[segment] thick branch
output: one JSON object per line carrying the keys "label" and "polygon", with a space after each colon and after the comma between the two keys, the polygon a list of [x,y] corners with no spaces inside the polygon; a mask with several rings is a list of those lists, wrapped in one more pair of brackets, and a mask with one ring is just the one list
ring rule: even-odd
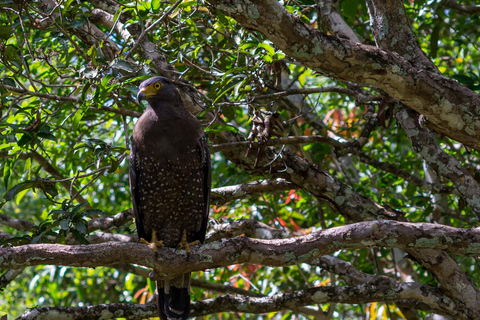
{"label": "thick branch", "polygon": [[[412,300],[419,301],[442,312],[456,317],[460,319],[469,319],[469,315],[461,306],[442,294],[437,288],[416,283],[398,283],[396,286],[387,281],[369,285],[353,286],[319,287],[265,297],[250,297],[228,294],[214,299],[192,302],[191,307],[191,316],[197,316],[223,312],[265,313],[285,310],[313,304],[328,303],[338,303],[361,304],[371,302],[393,302],[397,300]],[[152,304],[145,305],[125,304],[112,304],[108,305],[101,305],[82,308],[65,307],[47,308],[38,308],[30,310],[16,320],[41,320],[45,319],[54,320],[67,318],[73,320],[80,319],[84,320],[99,319],[100,315],[110,318],[120,317],[132,320],[136,320],[156,316],[156,307]]]}
{"label": "thick branch", "polygon": [[433,72],[439,73],[436,67],[423,51],[419,45],[417,40],[410,26],[411,24],[407,16],[402,2],[395,0],[366,0],[367,4],[375,40],[378,47],[386,50],[390,50],[399,54],[418,68],[429,70]]}
{"label": "thick branch", "polygon": [[464,229],[435,224],[422,223],[418,224],[381,220],[367,222],[363,222],[324,230],[296,238],[269,240],[253,239],[244,237],[212,242],[193,249],[188,259],[188,264],[185,263],[185,250],[176,252],[172,249],[160,248],[157,253],[158,260],[149,246],[136,243],[118,243],[112,242],[93,245],[80,245],[36,244],[19,246],[11,248],[0,248],[0,267],[16,269],[28,266],[49,264],[82,267],[95,267],[121,263],[134,263],[154,269],[158,275],[190,272],[243,263],[248,263],[271,266],[286,266],[308,261],[341,249],[357,249],[375,247],[410,249],[440,249],[453,254],[472,256],[480,256],[480,229]]}
{"label": "thick branch", "polygon": [[339,14],[338,10],[339,2],[330,0],[322,1],[317,0],[316,2],[319,9],[320,16],[322,17],[322,21],[326,24],[329,31],[333,34],[342,38],[349,39],[355,42],[361,42],[358,37],[355,33],[348,25]]}
{"label": "thick branch", "polygon": [[410,139],[413,147],[434,170],[440,175],[449,179],[471,207],[473,212],[480,218],[480,187],[466,169],[461,164],[458,160],[444,152],[432,138],[427,130],[421,126],[418,120],[418,115],[413,110],[405,109],[397,113],[397,119],[400,124]]}
{"label": "thick branch", "polygon": [[474,106],[480,105],[480,95],[454,81],[436,73],[416,68],[410,63],[399,55],[370,46],[327,35],[311,27],[287,12],[281,3],[275,0],[249,1],[250,0],[230,1],[208,0],[215,8],[232,17],[245,27],[261,32],[281,50],[304,65],[333,78],[376,86],[414,110],[428,117],[435,130],[469,146],[480,149],[480,140],[475,138],[480,135],[480,110]]}

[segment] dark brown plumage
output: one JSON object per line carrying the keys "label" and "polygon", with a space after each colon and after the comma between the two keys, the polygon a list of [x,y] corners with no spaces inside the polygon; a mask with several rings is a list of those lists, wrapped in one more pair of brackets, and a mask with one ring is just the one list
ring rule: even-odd
{"label": "dark brown plumage", "polygon": [[[141,83],[139,87],[138,100],[147,100],[148,107],[136,123],[133,133],[130,160],[130,184],[138,236],[150,242],[154,233],[165,246],[176,248],[182,241],[182,236],[186,235],[187,242],[204,241],[208,217],[211,185],[211,171],[210,158],[206,135],[197,119],[185,109],[178,91],[169,79],[162,77],[153,77]],[[187,319],[190,311],[190,274],[186,273],[170,280],[157,281],[157,290],[159,315],[162,320]]]}

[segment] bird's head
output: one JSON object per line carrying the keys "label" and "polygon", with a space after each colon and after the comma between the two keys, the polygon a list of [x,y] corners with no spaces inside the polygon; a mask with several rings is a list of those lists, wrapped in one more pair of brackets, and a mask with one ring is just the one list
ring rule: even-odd
{"label": "bird's head", "polygon": [[178,91],[169,79],[160,76],[156,76],[151,78],[144,81],[140,84],[137,99],[139,103],[143,100],[147,100],[148,102],[158,100],[172,100],[176,99],[179,95]]}

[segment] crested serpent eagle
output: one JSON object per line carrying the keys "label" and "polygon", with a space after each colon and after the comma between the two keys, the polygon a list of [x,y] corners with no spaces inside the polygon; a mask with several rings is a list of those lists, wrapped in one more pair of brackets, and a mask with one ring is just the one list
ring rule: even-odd
{"label": "crested serpent eagle", "polygon": [[[139,239],[160,246],[175,248],[182,247],[188,249],[192,243],[203,243],[206,231],[209,209],[211,182],[211,169],[209,149],[206,136],[199,121],[186,110],[176,87],[165,77],[153,77],[140,84],[137,98],[139,102],[146,99],[148,106],[135,125],[132,138],[130,161],[130,185],[136,225]],[[162,320],[187,319],[190,311],[190,273],[186,273],[172,279],[157,281],[157,299],[159,315]]]}

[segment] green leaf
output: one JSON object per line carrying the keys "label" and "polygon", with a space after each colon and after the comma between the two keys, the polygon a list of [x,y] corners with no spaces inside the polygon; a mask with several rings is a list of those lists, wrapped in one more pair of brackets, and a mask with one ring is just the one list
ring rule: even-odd
{"label": "green leaf", "polygon": [[208,133],[212,133],[224,131],[229,131],[238,132],[238,129],[230,125],[220,124],[219,124],[216,123],[204,129]]}
{"label": "green leaf", "polygon": [[24,182],[23,182],[14,186],[4,194],[4,198],[6,201],[10,201],[20,192],[24,190],[29,189],[35,187],[35,182],[32,180]]}
{"label": "green leaf", "polygon": [[161,2],[160,0],[152,0],[151,3],[152,7],[152,11],[155,12],[157,12],[159,10]]}
{"label": "green leaf", "polygon": [[131,63],[121,58],[116,58],[110,63],[110,67],[117,69],[123,70],[127,72],[132,73],[134,72],[134,68]]}
{"label": "green leaf", "polygon": [[110,161],[110,163],[111,167],[108,169],[108,173],[112,173],[116,171],[119,165],[119,164],[118,160],[114,157],[109,157]]}
{"label": "green leaf", "polygon": [[264,49],[268,52],[270,56],[273,56],[275,53],[275,49],[273,47],[266,43],[259,43],[258,46],[259,48],[263,48]]}
{"label": "green leaf", "polygon": [[4,185],[5,189],[8,189],[8,184],[10,176],[13,169],[14,159],[6,159],[5,161],[3,175],[4,181]]}
{"label": "green leaf", "polygon": [[66,219],[60,221],[59,224],[61,229],[64,230],[69,230],[69,228],[70,218],[66,218]]}
{"label": "green leaf", "polygon": [[66,2],[65,0],[64,6],[64,10],[63,10],[65,13],[68,12],[69,9],[71,4],[74,0],[67,0]]}
{"label": "green leaf", "polygon": [[197,1],[185,1],[183,2],[177,7],[181,8],[193,6],[196,6],[197,5]]}
{"label": "green leaf", "polygon": [[71,231],[75,238],[80,244],[84,244],[87,245],[89,244],[88,240],[86,240],[85,236],[81,234],[78,230],[74,229],[71,229]]}
{"label": "green leaf", "polygon": [[107,75],[103,78],[101,82],[101,86],[105,88],[107,87],[109,82],[113,77],[113,76],[109,74],[110,75]]}
{"label": "green leaf", "polygon": [[474,84],[474,80],[468,76],[464,74],[456,74],[458,75],[453,75],[452,78],[463,84],[468,85],[466,86],[472,85]]}
{"label": "green leaf", "polygon": [[85,222],[83,221],[77,221],[76,223],[75,221],[74,228],[77,230],[83,235],[85,235],[87,232],[87,226]]}
{"label": "green leaf", "polygon": [[0,39],[3,40],[8,40],[13,33],[13,29],[11,25],[9,24],[5,25],[1,25],[0,28]]}
{"label": "green leaf", "polygon": [[133,82],[142,81],[148,79],[152,77],[151,75],[142,75],[144,76],[140,76],[124,81],[123,84],[128,84]]}
{"label": "green leaf", "polygon": [[72,120],[72,126],[74,130],[77,130],[80,122],[85,114],[88,110],[88,106],[87,103],[84,103],[76,112]]}

